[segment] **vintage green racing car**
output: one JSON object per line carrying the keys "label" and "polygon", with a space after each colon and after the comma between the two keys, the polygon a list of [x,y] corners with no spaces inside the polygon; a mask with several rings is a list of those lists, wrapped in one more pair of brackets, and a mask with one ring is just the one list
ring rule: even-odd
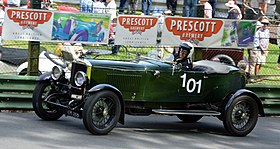
{"label": "vintage green racing car", "polygon": [[213,61],[203,60],[192,63],[192,69],[184,70],[180,64],[174,63],[160,59],[145,57],[138,55],[134,60],[128,61],[102,60],[83,58],[76,60],[72,62],[70,72],[65,71],[66,68],[58,66],[53,67],[52,71],[41,75],[35,89],[32,101],[35,112],[42,120],[58,120],[63,114],[83,119],[83,123],[86,129],[93,134],[102,135],[107,134],[115,127],[118,122],[124,125],[124,120],[125,114],[146,116],[152,114],[174,115],[184,122],[189,123],[193,123],[198,121],[204,116],[214,116],[223,122],[224,127],[230,135],[237,136],[246,136],[253,130],[257,122],[259,116],[264,116],[262,104],[257,95],[250,91],[245,89],[246,77],[245,73],[237,67],[228,65]]}

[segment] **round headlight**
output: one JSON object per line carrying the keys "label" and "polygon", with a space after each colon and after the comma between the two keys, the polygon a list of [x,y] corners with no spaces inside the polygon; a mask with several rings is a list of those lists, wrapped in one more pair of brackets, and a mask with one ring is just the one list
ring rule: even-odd
{"label": "round headlight", "polygon": [[86,77],[87,77],[85,73],[81,71],[78,71],[75,75],[74,81],[75,79],[75,84],[79,87],[83,85],[86,81]]}
{"label": "round headlight", "polygon": [[58,67],[59,66],[54,66],[52,69],[52,75],[51,75],[54,80],[58,80],[63,74],[63,72],[62,68]]}

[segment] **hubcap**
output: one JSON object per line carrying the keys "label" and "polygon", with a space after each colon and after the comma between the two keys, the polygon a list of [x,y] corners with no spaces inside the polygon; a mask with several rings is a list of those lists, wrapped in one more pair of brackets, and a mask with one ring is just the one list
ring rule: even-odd
{"label": "hubcap", "polygon": [[114,113],[113,102],[111,99],[106,98],[102,98],[96,102],[93,107],[92,112],[92,120],[93,124],[100,128],[103,128],[110,123],[113,117]]}
{"label": "hubcap", "polygon": [[232,122],[234,127],[238,129],[244,129],[248,123],[250,119],[250,109],[249,105],[245,102],[241,102],[237,104],[236,104],[234,108],[233,109],[231,119],[232,117]]}

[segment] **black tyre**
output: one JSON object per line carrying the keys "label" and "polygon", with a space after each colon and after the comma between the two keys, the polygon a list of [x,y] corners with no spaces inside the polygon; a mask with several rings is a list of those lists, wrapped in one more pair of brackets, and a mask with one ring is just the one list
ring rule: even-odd
{"label": "black tyre", "polygon": [[243,95],[236,98],[224,114],[224,117],[223,124],[225,128],[231,135],[238,136],[245,136],[251,132],[254,128],[257,122],[258,118],[258,113],[259,113],[257,104],[255,100],[251,97],[246,95]]}
{"label": "black tyre", "polygon": [[114,93],[110,91],[102,91],[90,96],[87,100],[84,107],[83,114],[83,123],[87,130],[93,134],[102,135],[108,134],[116,125],[119,119],[121,112],[121,106],[120,101],[117,95]]}
{"label": "black tyre", "polygon": [[189,123],[194,123],[200,120],[203,116],[197,115],[177,115],[178,118],[184,122]]}
{"label": "black tyre", "polygon": [[[44,102],[44,100],[51,92],[51,87],[49,83],[50,82],[39,82],[36,86],[33,94],[32,101],[33,107],[35,112],[37,116],[44,120],[46,120],[50,121],[59,119],[63,114],[62,111],[62,109],[56,106],[48,104],[49,103]],[[57,99],[52,99],[55,100]],[[54,96],[53,98],[55,98]]]}

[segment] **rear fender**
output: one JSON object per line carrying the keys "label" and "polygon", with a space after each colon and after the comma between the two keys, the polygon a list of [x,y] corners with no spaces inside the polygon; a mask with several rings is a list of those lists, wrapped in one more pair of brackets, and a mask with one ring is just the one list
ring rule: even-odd
{"label": "rear fender", "polygon": [[97,85],[91,88],[88,92],[89,94],[93,94],[99,92],[99,91],[108,90],[113,92],[119,97],[121,105],[121,113],[119,121],[119,123],[124,124],[124,116],[125,118],[124,109],[124,103],[122,93],[115,87],[111,85],[107,84],[101,84]]}
{"label": "rear fender", "polygon": [[251,97],[256,101],[257,105],[258,105],[259,113],[261,116],[265,116],[263,106],[261,101],[259,97],[253,92],[249,90],[245,89],[240,89],[231,96],[226,105],[224,110],[227,111],[230,106],[237,97],[242,95],[246,95]]}

